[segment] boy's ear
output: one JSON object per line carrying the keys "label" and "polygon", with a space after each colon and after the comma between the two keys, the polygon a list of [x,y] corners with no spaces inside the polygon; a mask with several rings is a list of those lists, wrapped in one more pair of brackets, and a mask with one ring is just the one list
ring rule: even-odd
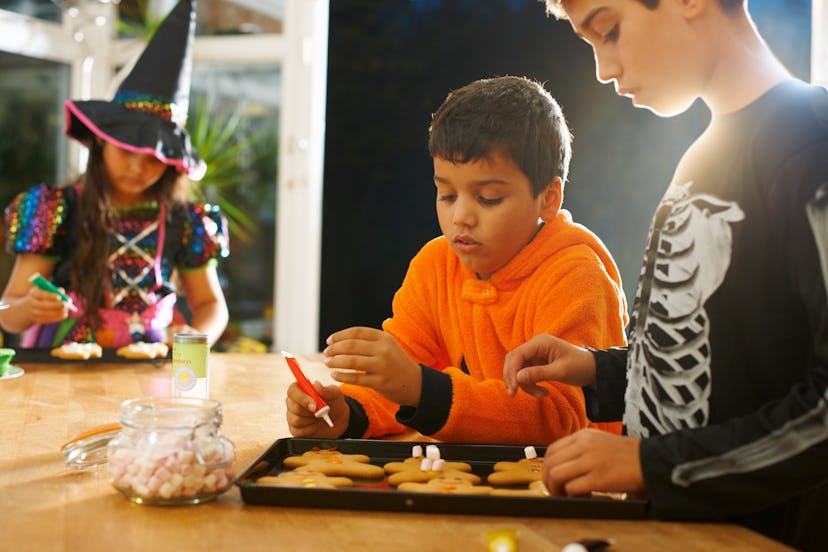
{"label": "boy's ear", "polygon": [[682,12],[687,19],[693,19],[704,13],[708,6],[708,0],[678,0],[681,5]]}
{"label": "boy's ear", "polygon": [[560,177],[555,177],[540,194],[541,204],[541,218],[546,221],[550,221],[556,217],[562,206],[563,196],[563,185]]}

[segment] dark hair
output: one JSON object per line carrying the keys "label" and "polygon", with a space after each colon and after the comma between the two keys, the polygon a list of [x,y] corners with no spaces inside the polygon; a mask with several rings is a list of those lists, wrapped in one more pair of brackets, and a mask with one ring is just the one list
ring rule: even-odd
{"label": "dark hair", "polygon": [[[568,19],[568,16],[563,5],[567,0],[541,0],[545,1],[547,14],[551,15],[559,19]],[[724,12],[732,12],[744,6],[746,0],[718,0]],[[636,0],[643,4],[648,8],[652,10],[658,7],[660,0]]]}
{"label": "dark hair", "polygon": [[[102,144],[97,139],[90,139],[87,143],[89,154],[86,173],[82,177],[82,190],[78,199],[77,218],[77,248],[71,268],[71,285],[82,298],[87,317],[93,326],[101,325],[101,321],[97,308],[106,306],[105,298],[110,289],[111,278],[109,271],[110,239],[116,216],[110,202],[110,182],[104,165]],[[171,165],[149,189],[159,202],[168,207],[186,200],[187,188],[189,182],[186,173],[180,173]]]}
{"label": "dark hair", "polygon": [[451,93],[433,115],[430,129],[429,150],[432,157],[439,157],[455,163],[465,163],[485,158],[497,152],[510,157],[531,181],[534,198],[538,196],[555,177],[560,177],[562,182],[566,182],[571,154],[571,135],[559,105],[543,86],[526,78],[508,76],[475,81]]}

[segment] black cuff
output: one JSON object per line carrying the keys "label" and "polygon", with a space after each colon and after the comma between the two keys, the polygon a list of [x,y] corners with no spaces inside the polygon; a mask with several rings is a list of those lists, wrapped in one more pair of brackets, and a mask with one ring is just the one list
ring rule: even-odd
{"label": "black cuff", "polygon": [[626,389],[626,348],[613,348],[608,350],[598,350],[590,349],[594,356],[596,364],[596,383],[582,388],[585,398],[587,418],[594,422],[610,422],[621,421],[623,417],[625,406],[624,398]]}
{"label": "black cuff", "polygon": [[369,425],[369,421],[366,413],[362,405],[355,399],[346,395],[345,400],[349,407],[350,411],[349,423],[345,431],[340,437],[341,439],[356,438],[361,438],[365,433]]}
{"label": "black cuff", "polygon": [[452,382],[450,376],[440,371],[420,364],[422,377],[422,386],[419,407],[401,406],[396,415],[396,420],[400,423],[412,428],[424,435],[430,435],[442,429],[448,418],[452,403]]}

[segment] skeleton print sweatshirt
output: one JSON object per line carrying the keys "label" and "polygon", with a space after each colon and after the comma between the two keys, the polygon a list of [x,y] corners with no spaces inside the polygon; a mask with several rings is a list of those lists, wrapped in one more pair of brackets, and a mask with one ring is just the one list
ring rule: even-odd
{"label": "skeleton print sweatshirt", "polygon": [[825,89],[790,80],[778,85],[741,111],[717,117],[684,156],[654,216],[633,311],[629,349],[596,353],[599,383],[586,391],[592,419],[613,420],[622,414],[628,434],[642,437],[641,464],[653,515],[664,518],[730,518],[806,549],[817,532],[825,546],[828,499],[828,276],[828,94]]}

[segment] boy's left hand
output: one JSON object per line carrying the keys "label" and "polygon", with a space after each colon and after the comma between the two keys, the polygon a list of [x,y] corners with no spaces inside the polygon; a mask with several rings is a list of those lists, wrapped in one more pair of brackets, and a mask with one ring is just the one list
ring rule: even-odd
{"label": "boy's left hand", "polygon": [[[373,389],[389,400],[401,405],[417,407],[419,403],[422,384],[420,366],[410,358],[391,335],[381,330],[365,327],[354,327],[332,334],[327,340],[328,347],[323,351],[325,364],[333,369],[332,378],[341,383],[355,384]],[[350,370],[345,372],[338,370]]]}
{"label": "boy's left hand", "polygon": [[551,443],[547,448],[543,463],[543,482],[553,495],[585,495],[593,491],[629,492],[638,495],[643,494],[646,490],[640,462],[640,439],[631,437],[616,435],[594,429],[583,429]]}

